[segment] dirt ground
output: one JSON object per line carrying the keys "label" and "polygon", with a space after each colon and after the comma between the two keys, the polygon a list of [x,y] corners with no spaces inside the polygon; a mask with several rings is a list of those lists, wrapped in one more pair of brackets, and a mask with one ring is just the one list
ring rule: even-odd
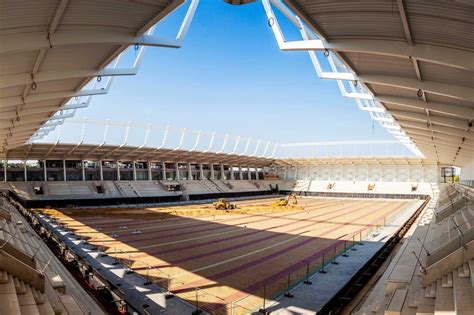
{"label": "dirt ground", "polygon": [[284,293],[288,284],[293,285],[330,260],[372,229],[411,204],[411,201],[382,200],[349,200],[306,198],[299,198],[297,206],[283,207],[270,206],[276,199],[238,201],[238,209],[226,211],[214,210],[212,204],[156,208],[132,209],[46,210],[81,235],[89,238],[89,242],[96,244],[109,254],[178,296],[194,304],[197,294],[200,306],[207,312],[217,314],[244,314],[259,308],[263,299]]}

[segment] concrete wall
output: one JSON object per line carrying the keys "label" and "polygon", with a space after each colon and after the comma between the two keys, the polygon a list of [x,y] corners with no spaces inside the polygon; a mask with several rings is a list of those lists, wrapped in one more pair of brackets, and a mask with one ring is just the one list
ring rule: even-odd
{"label": "concrete wall", "polygon": [[[348,164],[335,164],[303,165],[295,167],[288,167],[286,174],[286,179],[291,180],[301,180],[344,181],[359,181],[382,182],[438,182],[438,176],[439,170],[437,166],[433,164],[407,164],[403,165],[397,164]],[[285,178],[284,171],[279,171],[280,178]]]}
{"label": "concrete wall", "polygon": [[470,181],[468,180],[473,181],[474,179],[474,157],[473,155],[472,161],[469,163],[463,166],[461,170],[460,179],[461,180]]}

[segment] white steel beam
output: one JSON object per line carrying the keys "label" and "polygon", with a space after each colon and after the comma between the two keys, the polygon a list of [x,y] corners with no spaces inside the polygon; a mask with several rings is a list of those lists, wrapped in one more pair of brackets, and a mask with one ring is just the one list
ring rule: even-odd
{"label": "white steel beam", "polygon": [[408,107],[427,110],[453,116],[460,117],[468,119],[474,119],[474,108],[467,107],[441,103],[435,102],[426,102],[410,98],[386,95],[376,95],[377,100],[383,103],[388,103]]}
{"label": "white steel beam", "polygon": [[411,137],[415,142],[419,142],[427,144],[436,144],[437,146],[441,146],[454,148],[456,149],[460,147],[463,151],[473,153],[474,155],[474,149],[470,149],[465,143],[461,143],[451,142],[444,140],[436,138],[433,140],[429,138],[427,138],[423,136],[412,135]]}
{"label": "white steel beam", "polygon": [[[275,3],[280,0],[262,0],[267,16],[270,25],[281,50],[286,51],[301,51],[312,50],[346,52],[355,52],[398,57],[406,59],[410,57],[423,61],[429,62],[452,67],[474,71],[474,64],[472,61],[472,52],[454,48],[425,44],[410,45],[409,43],[405,42],[389,40],[369,39],[343,39],[326,41],[318,39],[291,41],[286,41],[271,7],[270,2]],[[302,19],[306,20],[301,11],[296,8],[294,12]]]}
{"label": "white steel beam", "polygon": [[56,47],[76,45],[135,45],[160,47],[177,48],[181,47],[181,42],[176,40],[163,38],[151,35],[134,36],[127,33],[97,29],[93,32],[85,31],[57,31],[48,39],[48,32],[29,32],[14,34],[0,35],[0,42],[2,42],[2,46],[0,46],[0,54],[9,53],[15,53],[45,49]]}
{"label": "white steel beam", "polygon": [[[21,105],[25,104],[49,100],[59,100],[78,96],[98,95],[107,94],[108,89],[95,89],[91,90],[82,90],[78,92],[74,91],[54,92],[40,93],[28,95],[24,98],[19,96],[0,98],[1,107],[8,106]],[[59,111],[62,108],[58,108]]]}
{"label": "white steel beam", "polygon": [[474,139],[474,130],[460,130],[460,129],[447,126],[432,125],[428,125],[424,123],[422,123],[397,119],[397,122],[404,128],[408,127],[417,129],[426,130],[432,130],[436,132],[456,136],[465,137],[470,139]]}
{"label": "white steel beam", "polygon": [[[436,146],[427,144],[420,144],[420,148],[422,152],[427,151],[425,152],[430,153],[432,154],[436,152],[453,157],[455,156],[457,151],[458,150],[453,150],[452,148],[448,148],[441,146]],[[460,156],[473,159],[474,155],[474,154],[466,152],[466,153],[461,150],[457,155]]]}
{"label": "white steel beam", "polygon": [[137,66],[136,68],[124,69],[107,68],[101,70],[87,69],[52,71],[42,71],[35,74],[27,73],[9,74],[0,76],[0,88],[5,88],[28,84],[45,82],[49,81],[65,79],[82,78],[101,76],[125,76],[136,75],[138,68]]}
{"label": "white steel beam", "polygon": [[398,10],[399,11],[402,24],[405,34],[405,36],[409,44],[412,45],[413,43],[412,37],[408,21],[403,2],[403,0],[397,0],[397,4]]}
{"label": "white steel beam", "polygon": [[460,129],[465,130],[469,128],[469,121],[466,119],[461,119],[444,117],[436,116],[427,116],[423,114],[412,112],[397,110],[389,110],[390,114],[396,117],[402,117],[427,122],[431,122],[442,125]]}
{"label": "white steel beam", "polygon": [[416,135],[420,136],[429,137],[429,138],[433,137],[437,139],[443,139],[441,140],[451,141],[452,143],[461,142],[462,142],[464,138],[464,143],[471,145],[474,147],[474,137],[473,135],[473,139],[468,138],[459,136],[454,136],[429,130],[424,130],[406,127],[404,129],[407,134],[411,136],[412,135]]}
{"label": "white steel beam", "polygon": [[427,92],[443,96],[474,102],[474,89],[457,85],[430,81],[421,81],[417,79],[383,75],[360,75],[356,77],[356,80],[363,82],[372,84],[396,87],[414,90],[415,91],[421,90]]}

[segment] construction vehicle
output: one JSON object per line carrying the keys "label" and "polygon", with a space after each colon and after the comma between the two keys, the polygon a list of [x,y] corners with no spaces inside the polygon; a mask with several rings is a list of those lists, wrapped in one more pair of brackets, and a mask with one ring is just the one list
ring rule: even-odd
{"label": "construction vehicle", "polygon": [[282,207],[290,205],[290,199],[293,199],[293,201],[292,205],[297,205],[297,199],[295,195],[294,194],[290,194],[285,198],[281,198],[280,200],[273,203],[272,206],[275,206]]}
{"label": "construction vehicle", "polygon": [[218,201],[213,203],[214,208],[217,210],[227,210],[236,209],[237,207],[235,203],[231,203],[221,198],[222,199],[218,199]]}

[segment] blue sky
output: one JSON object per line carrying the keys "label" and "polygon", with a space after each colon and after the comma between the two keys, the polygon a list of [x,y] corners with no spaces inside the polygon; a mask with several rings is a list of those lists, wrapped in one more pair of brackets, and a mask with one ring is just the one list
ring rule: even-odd
{"label": "blue sky", "polygon": [[[157,48],[148,48],[137,76],[116,78],[108,95],[94,97],[89,107],[78,111],[75,116],[170,125],[198,130],[215,131],[219,133],[258,138],[280,143],[319,141],[393,139],[379,124],[373,124],[368,114],[359,111],[353,100],[342,97],[334,81],[325,81],[318,78],[306,52],[284,52],[280,51],[266,19],[264,11],[260,2],[239,6],[231,6],[222,1],[201,0],[183,47],[179,49]],[[186,6],[162,23],[154,33],[159,36],[174,37],[185,12]],[[289,39],[298,39],[297,31],[281,16],[281,24]]]}

